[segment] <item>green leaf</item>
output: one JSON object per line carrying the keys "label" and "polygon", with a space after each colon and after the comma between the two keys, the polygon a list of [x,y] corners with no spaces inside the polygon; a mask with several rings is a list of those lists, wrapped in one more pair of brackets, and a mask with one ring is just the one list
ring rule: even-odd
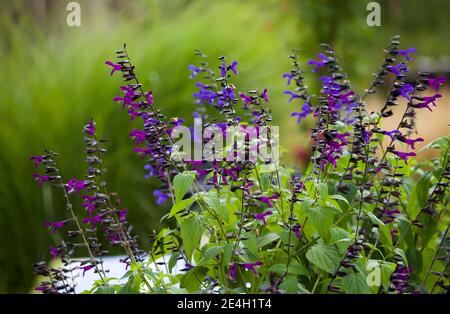
{"label": "green leaf", "polygon": [[194,216],[187,219],[182,222],[180,228],[180,234],[183,241],[183,245],[188,259],[190,261],[195,248],[197,247],[200,241],[205,229],[204,225],[203,225],[201,216]]}
{"label": "green leaf", "polygon": [[391,236],[389,227],[385,225],[381,225],[379,228],[380,234],[380,240],[381,242],[386,248],[391,249],[393,248],[392,238]]}
{"label": "green leaf", "polygon": [[172,272],[172,270],[175,266],[177,262],[179,257],[180,257],[180,253],[177,251],[172,253],[169,259],[168,265],[169,269],[169,272]]}
{"label": "green leaf", "polygon": [[403,261],[406,265],[408,265],[408,261],[405,253],[402,249],[397,247],[396,249],[395,247],[394,253],[402,257]]}
{"label": "green leaf", "polygon": [[122,286],[118,292],[118,294],[135,294],[139,293],[139,291],[135,289],[134,289],[127,284],[126,284]]}
{"label": "green leaf", "polygon": [[175,176],[173,180],[173,186],[176,202],[178,202],[182,200],[184,196],[189,190],[192,186],[195,178],[195,172],[193,171],[190,171],[186,172],[180,173]]}
{"label": "green leaf", "polygon": [[204,253],[200,262],[201,264],[205,264],[209,262],[210,260],[211,259],[220,254],[223,250],[223,246],[221,245],[217,246],[213,246],[206,249]]}
{"label": "green leaf", "polygon": [[381,265],[381,283],[384,289],[387,291],[391,283],[390,279],[391,277],[391,275],[395,269],[396,265],[394,263],[388,262],[383,262]]}
{"label": "green leaf", "polygon": [[384,222],[383,222],[377,217],[376,216],[376,215],[371,212],[367,212],[367,214],[369,218],[372,223],[379,226],[383,226],[385,225]]}
{"label": "green leaf", "polygon": [[271,266],[266,270],[269,272],[271,272],[282,273],[286,271],[286,265],[281,263],[279,263]]}
{"label": "green leaf", "polygon": [[351,236],[349,232],[341,228],[337,227],[332,227],[330,230],[330,239],[331,243],[336,245],[338,248],[340,253],[343,254],[346,250],[352,241]]}
{"label": "green leaf", "polygon": [[269,233],[258,239],[258,248],[261,248],[273,242],[274,241],[278,240],[281,237],[276,233]]}
{"label": "green leaf", "polygon": [[[421,178],[417,184],[416,189],[416,194],[418,203],[420,208],[422,208],[426,206],[428,198],[429,198],[429,190],[431,181],[430,181],[432,176],[431,172],[426,172]],[[415,218],[417,217],[412,217]]]}
{"label": "green leaf", "polygon": [[362,273],[358,273],[350,272],[347,276],[342,279],[342,287],[345,293],[350,294],[368,294],[372,293],[370,288],[367,284],[366,276]]}
{"label": "green leaf", "polygon": [[318,188],[319,190],[320,196],[322,200],[325,200],[328,195],[328,188],[327,184],[323,183],[320,183]]}
{"label": "green leaf", "polygon": [[219,217],[224,220],[228,222],[229,220],[229,214],[228,210],[226,206],[222,206],[220,200],[219,196],[215,190],[211,190],[209,191],[203,195],[203,199],[209,208],[216,212]]}
{"label": "green leaf", "polygon": [[[289,266],[288,274],[295,275],[300,275],[309,276],[309,273],[306,267],[300,263],[296,261],[292,261],[290,265]],[[274,272],[282,274],[286,271],[286,264],[280,263],[271,266],[267,271],[270,272]]]}
{"label": "green leaf", "polygon": [[245,237],[249,239],[242,241],[242,243],[247,253],[251,259],[254,259],[258,257],[258,241],[256,237],[253,233],[245,233],[244,236]]}
{"label": "green leaf", "polygon": [[172,217],[182,210],[188,207],[194,203],[196,199],[194,196],[189,198],[177,201],[172,207],[169,213],[168,218],[170,218]]}
{"label": "green leaf", "polygon": [[293,260],[290,265],[289,268],[288,272],[289,274],[298,275],[309,276],[310,274],[307,268],[302,264],[299,261]]}
{"label": "green leaf", "polygon": [[200,266],[196,266],[181,277],[180,282],[180,287],[186,289],[191,293],[196,291],[199,290],[200,286],[204,279],[208,271],[207,267]]}
{"label": "green leaf", "polygon": [[329,239],[329,232],[331,227],[333,223],[333,217],[334,215],[332,211],[328,209],[320,207],[315,208],[309,208],[308,215],[310,219],[311,223],[316,229],[322,238],[326,241]]}
{"label": "green leaf", "polygon": [[115,291],[113,287],[109,286],[100,286],[99,288],[95,290],[94,294],[115,294]]}
{"label": "green leaf", "polygon": [[421,149],[419,152],[419,153],[425,150],[427,150],[431,148],[445,150],[443,149],[450,145],[450,140],[446,135],[435,140],[421,148]]}
{"label": "green leaf", "polygon": [[289,277],[288,275],[280,285],[280,288],[290,294],[293,294],[298,292],[298,283],[297,279],[295,275],[290,275]]}
{"label": "green leaf", "polygon": [[345,210],[345,209],[350,207],[350,203],[349,202],[344,196],[336,194],[337,195],[331,195],[330,198],[333,199],[344,202],[346,205],[346,207],[344,208],[341,207],[341,209]]}
{"label": "green leaf", "polygon": [[329,273],[334,273],[339,264],[340,260],[340,256],[338,251],[335,247],[331,245],[321,244],[316,244],[307,251],[306,256],[309,262],[310,262],[319,268]]}

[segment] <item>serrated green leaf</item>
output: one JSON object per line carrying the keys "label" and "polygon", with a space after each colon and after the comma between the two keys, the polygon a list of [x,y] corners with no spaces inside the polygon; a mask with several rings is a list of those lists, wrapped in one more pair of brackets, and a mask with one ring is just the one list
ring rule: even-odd
{"label": "serrated green leaf", "polygon": [[383,226],[385,225],[384,222],[383,222],[371,212],[367,212],[366,214],[367,214],[369,218],[372,223],[379,226]]}
{"label": "serrated green leaf", "polygon": [[397,247],[397,248],[394,249],[394,253],[402,257],[403,261],[406,265],[408,265],[408,261],[405,253],[402,249]]}
{"label": "serrated green leaf", "polygon": [[341,258],[338,251],[335,247],[331,245],[321,244],[316,244],[307,251],[306,256],[309,262],[310,262],[319,268],[329,273],[334,273],[338,266]]}
{"label": "serrated green leaf", "polygon": [[349,232],[341,228],[337,227],[332,227],[330,230],[330,240],[331,244],[335,244],[338,248],[340,253],[342,254],[345,252],[349,245],[352,241],[351,236]]}
{"label": "serrated green leaf", "polygon": [[94,294],[115,294],[115,291],[113,287],[109,286],[102,286],[95,290]]}
{"label": "serrated green leaf", "polygon": [[274,241],[278,240],[281,237],[277,234],[272,232],[267,234],[262,237],[258,238],[258,248],[261,248],[273,242]]}
{"label": "serrated green leaf", "polygon": [[205,264],[209,262],[211,259],[220,254],[223,250],[223,246],[221,245],[217,246],[213,246],[206,249],[205,250],[201,260],[199,263],[201,264]]}
{"label": "serrated green leaf", "polygon": [[344,202],[346,205],[346,207],[342,208],[342,207],[340,208],[344,210],[350,207],[350,203],[349,202],[345,197],[341,195],[335,194],[336,195],[331,195],[330,198],[336,200]]}
{"label": "serrated green leaf", "polygon": [[388,262],[383,262],[381,265],[381,283],[384,289],[387,291],[391,283],[390,279],[391,277],[391,275],[395,269],[396,265],[394,263]]}
{"label": "serrated green leaf", "polygon": [[322,200],[325,200],[327,198],[328,194],[328,187],[326,183],[320,183],[318,189],[319,189],[319,193]]}
{"label": "serrated green leaf", "polygon": [[426,172],[428,173],[424,173],[424,174],[419,181],[416,186],[416,195],[419,207],[422,208],[426,206],[429,196],[429,190],[431,181],[430,180],[432,176],[431,172]]}
{"label": "serrated green leaf", "polygon": [[203,225],[201,216],[194,216],[184,220],[181,224],[180,229],[180,233],[183,243],[184,248],[188,259],[190,261],[195,248],[197,247],[200,241],[205,229],[204,225]]}
{"label": "serrated green leaf", "polygon": [[213,210],[221,219],[226,221],[227,223],[229,220],[229,213],[227,208],[221,204],[219,196],[215,190],[211,190],[206,193],[202,195],[203,199],[209,208]]}
{"label": "serrated green leaf", "polygon": [[192,171],[187,171],[189,172],[183,172],[176,175],[173,180],[173,186],[176,202],[178,202],[182,200],[184,196],[189,190],[192,186],[194,182],[196,173]]}
{"label": "serrated green leaf", "polygon": [[328,209],[320,207],[310,208],[308,211],[308,215],[310,219],[311,223],[316,229],[320,235],[326,242],[329,238],[329,232],[331,227],[333,223],[333,217],[334,215],[332,211]]}
{"label": "serrated green leaf", "polygon": [[394,248],[393,247],[392,237],[391,236],[389,227],[385,225],[381,225],[380,227],[379,225],[380,237],[380,241],[386,248],[390,249]]}
{"label": "serrated green leaf", "polygon": [[299,288],[298,287],[298,282],[296,276],[292,275],[288,275],[280,285],[280,289],[284,290],[285,291],[290,294],[294,294],[298,292]]}
{"label": "serrated green leaf", "polygon": [[360,273],[350,272],[347,276],[343,278],[341,282],[342,284],[342,288],[346,294],[368,294],[372,293],[370,288],[367,284],[366,276],[364,274]]}
{"label": "serrated green leaf", "polygon": [[199,266],[195,266],[195,267],[182,276],[180,280],[180,286],[181,288],[185,288],[187,291],[191,293],[196,291],[199,290],[200,286],[204,279],[208,271],[208,267]]}
{"label": "serrated green leaf", "polygon": [[196,198],[195,196],[192,197],[178,201],[174,204],[173,205],[169,213],[168,218],[170,218],[177,214],[179,212],[187,208],[193,204],[195,202]]}

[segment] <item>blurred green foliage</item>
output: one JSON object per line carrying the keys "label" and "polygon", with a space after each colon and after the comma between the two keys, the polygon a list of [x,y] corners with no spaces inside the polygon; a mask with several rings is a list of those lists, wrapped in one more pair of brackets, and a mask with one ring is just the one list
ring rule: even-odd
{"label": "blurred green foliage", "polygon": [[[281,136],[297,128],[289,116],[296,106],[287,104],[282,93],[284,86],[281,74],[289,68],[288,54],[293,47],[301,48],[305,59],[316,53],[320,42],[327,41],[334,44],[357,87],[364,87],[377,67],[371,60],[381,60],[381,50],[392,35],[398,33],[404,37],[406,46],[415,46],[429,54],[449,54],[449,43],[443,40],[448,28],[448,22],[438,23],[433,15],[448,12],[447,1],[428,1],[424,8],[421,1],[401,1],[399,23],[390,22],[383,14],[384,28],[370,28],[365,24],[367,1],[314,1],[275,0],[259,1],[157,1],[153,0],[127,1],[79,1],[82,9],[82,26],[71,28],[66,25],[66,1],[47,1],[43,12],[30,9],[29,1],[14,0],[0,3],[0,57],[2,61],[0,80],[0,177],[2,181],[0,192],[0,292],[26,292],[32,281],[32,264],[41,254],[48,255],[48,247],[55,241],[42,226],[43,221],[60,219],[66,215],[62,201],[46,188],[40,190],[30,177],[34,169],[28,157],[49,147],[60,153],[59,164],[65,179],[81,176],[87,170],[83,159],[82,126],[91,116],[96,119],[99,132],[108,140],[109,153],[105,159],[110,190],[120,192],[124,207],[129,208],[129,219],[145,244],[145,235],[155,228],[166,209],[155,206],[152,197],[153,184],[144,178],[144,162],[134,154],[128,136],[133,127],[128,117],[112,99],[119,91],[120,81],[117,77],[110,78],[104,61],[113,57],[113,52],[126,42],[141,79],[147,89],[153,90],[157,104],[169,114],[190,118],[193,106],[191,94],[195,89],[188,77],[187,65],[196,61],[193,51],[198,48],[210,56],[212,64],[220,54],[239,61],[238,87],[242,90],[268,87],[276,124],[283,125]],[[290,137],[284,144],[289,147],[300,137]],[[383,8],[390,6],[386,1],[381,1]]]}

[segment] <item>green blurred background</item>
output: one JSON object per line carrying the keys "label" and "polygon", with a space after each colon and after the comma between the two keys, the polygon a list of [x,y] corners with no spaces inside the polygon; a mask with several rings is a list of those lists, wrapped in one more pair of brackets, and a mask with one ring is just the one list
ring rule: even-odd
{"label": "green blurred background", "polygon": [[[128,117],[112,99],[118,92],[119,77],[110,78],[104,63],[125,41],[137,67],[137,72],[147,89],[152,89],[157,103],[169,114],[190,118],[194,105],[191,95],[195,89],[188,77],[187,65],[196,61],[193,50],[200,49],[208,55],[213,64],[220,54],[238,60],[240,73],[236,82],[241,90],[268,87],[276,126],[281,124],[281,142],[288,150],[286,160],[295,164],[300,150],[308,144],[308,138],[289,116],[296,106],[288,103],[282,92],[286,83],[280,77],[290,66],[288,56],[292,48],[301,48],[303,60],[315,57],[321,42],[332,43],[355,86],[362,91],[370,82],[370,73],[375,72],[381,63],[382,50],[393,35],[401,34],[403,47],[417,47],[419,59],[422,55],[421,67],[434,66],[433,72],[448,72],[450,50],[449,23],[450,2],[445,0],[405,0],[381,1],[382,27],[369,27],[366,23],[366,4],[371,1],[291,0],[216,1],[162,0],[119,1],[115,0],[78,0],[81,7],[81,27],[68,27],[66,23],[66,5],[71,1],[57,0],[13,0],[0,2],[0,179],[0,292],[28,292],[33,281],[32,264],[43,254],[48,255],[48,248],[59,240],[57,236],[52,237],[42,226],[43,221],[60,219],[65,214],[62,200],[49,188],[39,189],[30,176],[34,169],[28,157],[48,147],[60,153],[59,164],[65,178],[81,176],[85,171],[81,128],[91,116],[96,119],[99,132],[108,140],[105,161],[110,189],[120,193],[124,206],[130,210],[129,219],[143,240],[150,231],[158,228],[159,219],[168,209],[154,205],[152,192],[155,182],[144,179],[144,162],[133,153],[128,134],[138,124],[131,124]],[[437,125],[434,137],[449,132],[444,122]],[[443,104],[448,117],[448,97]]]}

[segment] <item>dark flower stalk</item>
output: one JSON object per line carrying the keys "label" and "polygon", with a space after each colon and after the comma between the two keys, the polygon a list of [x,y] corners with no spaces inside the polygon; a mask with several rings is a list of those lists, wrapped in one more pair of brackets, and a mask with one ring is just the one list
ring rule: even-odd
{"label": "dark flower stalk", "polygon": [[[116,193],[108,193],[107,185],[104,176],[104,171],[102,161],[102,154],[107,151],[99,145],[106,141],[98,139],[94,121],[91,119],[89,123],[83,129],[86,135],[84,139],[86,146],[85,152],[86,154],[86,161],[89,165],[87,178],[92,181],[90,189],[95,192],[91,195],[84,195],[85,203],[83,204],[88,211],[99,210],[99,214],[91,217],[91,220],[85,220],[86,223],[98,221],[103,224],[106,238],[113,246],[118,244],[122,246],[129,257],[121,261],[129,266],[130,262],[136,263],[144,261],[143,253],[138,247],[137,239],[130,234],[132,228],[126,220],[127,210],[119,210],[117,205],[121,204]],[[154,290],[153,289],[140,269],[140,277],[150,292]],[[114,203],[110,200],[115,197]],[[92,218],[98,218],[98,220],[92,220]]]}
{"label": "dark flower stalk", "polygon": [[[43,155],[42,160],[46,166],[45,170],[47,174],[54,174],[48,177],[52,179],[50,180],[55,186],[60,187],[63,192],[64,197],[66,202],[66,207],[69,211],[70,215],[70,222],[74,222],[77,230],[76,235],[81,235],[83,241],[83,245],[87,250],[89,256],[90,262],[93,267],[98,274],[104,285],[108,285],[105,274],[99,267],[99,263],[96,259],[91,249],[91,245],[88,240],[82,228],[78,219],[73,210],[73,207],[71,203],[69,198],[67,186],[63,182],[58,168],[57,168],[55,160],[56,154],[46,149],[44,157]],[[53,224],[52,227],[60,228],[63,225],[57,224]]]}
{"label": "dark flower stalk", "polygon": [[112,245],[120,244],[125,250],[131,261],[143,261],[142,252],[138,249],[136,239],[128,233],[129,224],[126,220],[126,210],[120,210],[115,207],[111,201],[113,195],[108,192],[107,185],[104,176],[104,171],[102,161],[102,154],[107,151],[99,145],[106,141],[98,139],[95,127],[95,123],[92,119],[84,128],[86,135],[84,139],[86,146],[85,152],[86,154],[86,161],[89,165],[87,178],[93,182],[89,188],[94,192],[92,195],[84,195],[85,202],[83,204],[89,213],[95,210],[99,211],[99,215],[93,217],[100,217],[103,224],[106,237]]}

